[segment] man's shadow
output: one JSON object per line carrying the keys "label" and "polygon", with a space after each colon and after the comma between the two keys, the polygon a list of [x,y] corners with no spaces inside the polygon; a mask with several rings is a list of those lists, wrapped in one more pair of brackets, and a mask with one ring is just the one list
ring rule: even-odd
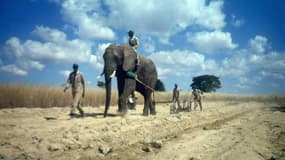
{"label": "man's shadow", "polygon": [[[89,117],[98,118],[99,116],[102,117],[104,116],[104,113],[85,113],[84,116],[84,118],[87,117],[85,118]],[[106,117],[116,117],[120,116],[119,113],[117,114],[108,113]],[[81,118],[80,114],[79,116],[78,114],[78,118]]]}

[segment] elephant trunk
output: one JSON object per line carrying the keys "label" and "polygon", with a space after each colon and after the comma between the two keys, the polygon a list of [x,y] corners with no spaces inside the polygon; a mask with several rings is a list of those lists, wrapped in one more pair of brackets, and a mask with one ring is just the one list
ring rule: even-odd
{"label": "elephant trunk", "polygon": [[113,72],[109,72],[105,70],[104,69],[105,79],[105,87],[106,91],[105,106],[104,117],[108,116],[107,115],[108,110],[110,105],[111,94],[112,78],[113,77],[114,77],[116,73],[115,69]]}
{"label": "elephant trunk", "polygon": [[107,115],[108,110],[110,105],[111,93],[111,86],[112,82],[110,76],[105,74],[105,87],[106,91],[105,106],[104,117],[108,116]]}

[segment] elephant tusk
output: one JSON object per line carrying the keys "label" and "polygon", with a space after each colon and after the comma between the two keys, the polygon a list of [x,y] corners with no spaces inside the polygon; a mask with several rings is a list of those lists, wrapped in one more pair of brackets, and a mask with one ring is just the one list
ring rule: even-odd
{"label": "elephant tusk", "polygon": [[114,70],[110,76],[110,78],[114,77],[116,74],[116,70]]}

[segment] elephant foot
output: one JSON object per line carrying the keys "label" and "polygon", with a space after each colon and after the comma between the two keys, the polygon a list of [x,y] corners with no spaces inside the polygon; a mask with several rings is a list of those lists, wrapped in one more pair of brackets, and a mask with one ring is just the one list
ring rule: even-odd
{"label": "elephant foot", "polygon": [[143,116],[148,116],[149,115],[148,111],[143,111]]}
{"label": "elephant foot", "polygon": [[150,114],[152,115],[156,115],[156,111],[151,111]]}
{"label": "elephant foot", "polygon": [[146,117],[148,117],[148,114],[143,114],[145,113],[141,114]]}
{"label": "elephant foot", "polygon": [[121,111],[120,113],[121,117],[125,117],[128,113],[128,111],[126,109],[125,111]]}
{"label": "elephant foot", "polygon": [[104,114],[104,118],[107,117],[107,112],[105,110]]}

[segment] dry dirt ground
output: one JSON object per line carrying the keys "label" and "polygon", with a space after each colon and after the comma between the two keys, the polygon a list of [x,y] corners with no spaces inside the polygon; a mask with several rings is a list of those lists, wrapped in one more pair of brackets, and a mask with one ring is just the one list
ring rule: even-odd
{"label": "dry dirt ground", "polygon": [[102,118],[103,108],[83,107],[87,114],[85,118],[68,119],[69,108],[53,108],[43,109],[37,108],[31,109],[27,108],[5,109],[0,109],[0,159],[73,159],[77,160],[92,159],[115,159],[172,160],[188,160],[192,159],[211,160],[244,160],[285,159],[285,106],[275,103],[269,103],[251,101],[247,102],[222,101],[218,102],[204,102],[205,110],[203,111],[181,112],[177,114],[169,114],[169,104],[157,104],[158,115],[146,117],[141,116],[142,110],[142,105],[138,106],[137,110],[131,110],[125,118],[118,116],[116,112],[116,107],[111,107],[109,118]]}

